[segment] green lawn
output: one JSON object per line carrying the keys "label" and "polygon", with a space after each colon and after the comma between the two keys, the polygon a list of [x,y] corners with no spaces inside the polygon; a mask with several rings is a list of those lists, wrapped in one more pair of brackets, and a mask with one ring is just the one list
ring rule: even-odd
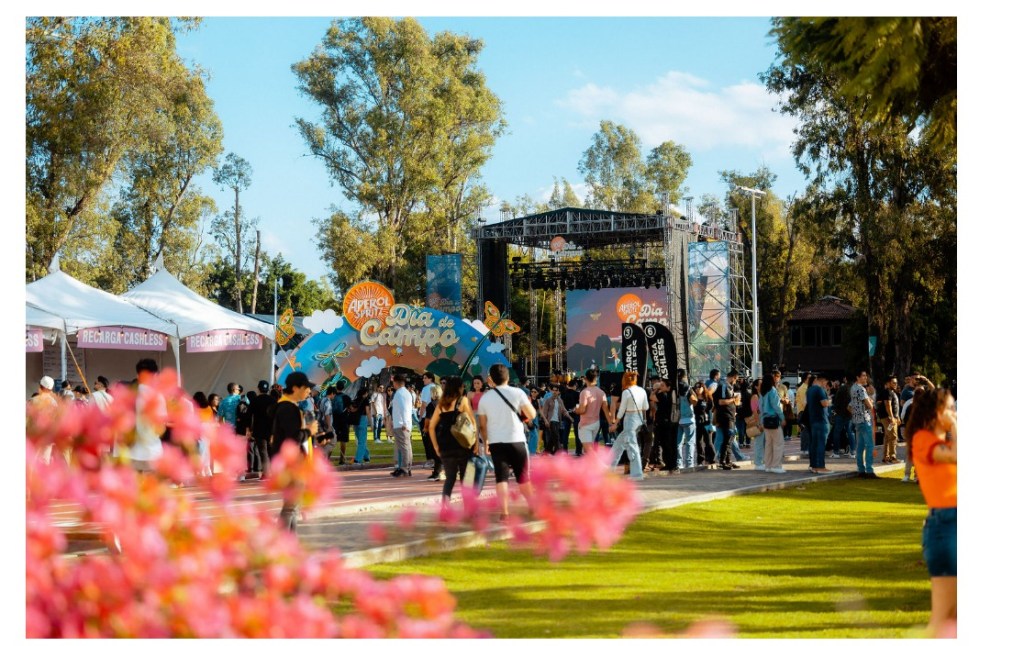
{"label": "green lawn", "polygon": [[370,567],[371,572],[386,577],[401,573],[423,573],[442,577],[459,600],[458,618],[502,638],[615,638],[632,622],[650,622],[666,632],[678,633],[698,619],[718,614],[737,625],[741,637],[884,638],[919,636],[917,629],[927,623],[930,600],[928,574],[921,560],[920,531],[926,509],[916,486],[899,482],[901,473],[875,480],[842,480],[682,507],[641,515],[612,550],[551,563],[503,544]]}

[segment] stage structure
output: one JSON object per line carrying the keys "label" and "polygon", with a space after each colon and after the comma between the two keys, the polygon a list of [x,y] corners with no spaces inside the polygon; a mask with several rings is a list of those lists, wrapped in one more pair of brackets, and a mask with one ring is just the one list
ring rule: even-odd
{"label": "stage structure", "polygon": [[657,214],[627,213],[570,207],[514,218],[503,217],[501,221],[474,228],[478,257],[478,316],[483,317],[484,301],[492,301],[503,313],[510,307],[510,284],[530,292],[530,354],[526,372],[534,379],[539,373],[537,292],[552,291],[555,297],[555,352],[551,369],[566,370],[565,341],[565,292],[569,290],[591,290],[618,287],[665,288],[667,310],[663,316],[676,342],[679,365],[698,377],[691,369],[693,350],[690,346],[690,336],[698,332],[699,318],[695,320],[689,311],[691,284],[689,255],[691,242],[721,241],[728,251],[728,361],[742,372],[750,369],[752,316],[749,301],[749,284],[743,271],[744,243],[733,222],[724,228],[695,222],[691,208],[679,218],[665,203]]}

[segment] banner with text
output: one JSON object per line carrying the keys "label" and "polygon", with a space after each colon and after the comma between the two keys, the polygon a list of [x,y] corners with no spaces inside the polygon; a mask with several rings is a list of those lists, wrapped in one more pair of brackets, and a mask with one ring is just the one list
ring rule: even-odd
{"label": "banner with text", "polygon": [[253,332],[235,329],[220,329],[186,337],[186,351],[191,353],[242,350],[262,350],[263,337]]}
{"label": "banner with text", "polygon": [[660,323],[646,322],[642,324],[651,360],[656,376],[666,381],[674,390],[676,385],[677,359],[675,342],[669,329]]}
{"label": "banner with text", "polygon": [[461,316],[462,312],[462,295],[461,291],[462,271],[462,254],[445,254],[443,255],[428,255],[426,261],[427,276],[426,287],[426,303],[427,307],[450,314]]}
{"label": "banner with text", "polygon": [[77,334],[77,347],[89,349],[109,349],[165,351],[167,346],[167,335],[150,330],[131,327],[99,327],[80,329]]}
{"label": "banner with text", "polygon": [[43,334],[41,329],[37,328],[26,328],[26,346],[25,351],[32,353],[39,353],[43,352]]}
{"label": "banner with text", "polygon": [[624,370],[638,372],[637,384],[642,386],[646,384],[648,362],[647,349],[647,344],[644,332],[640,326],[632,323],[623,323],[621,327],[623,362]]}

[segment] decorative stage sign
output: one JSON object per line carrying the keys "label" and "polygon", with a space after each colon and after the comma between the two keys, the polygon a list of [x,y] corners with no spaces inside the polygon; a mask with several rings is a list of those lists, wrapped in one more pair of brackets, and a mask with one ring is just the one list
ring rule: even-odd
{"label": "decorative stage sign", "polygon": [[688,248],[689,260],[688,275],[690,370],[693,378],[706,378],[712,368],[718,368],[724,374],[730,366],[729,328],[730,300],[728,242],[690,242]]}
{"label": "decorative stage sign", "polygon": [[381,283],[366,281],[350,287],[343,300],[344,322],[332,332],[314,333],[307,337],[288,355],[278,359],[277,381],[281,384],[290,372],[301,371],[322,388],[332,385],[346,386],[359,377],[373,377],[389,367],[403,368],[420,373],[431,370],[437,376],[460,375],[482,375],[495,363],[511,366],[502,353],[504,346],[490,338],[489,334],[505,333],[515,324],[499,316],[488,327],[489,333],[482,331],[484,324],[478,321],[474,324],[440,310],[395,302],[394,294]]}
{"label": "decorative stage sign", "polygon": [[152,330],[130,327],[99,327],[80,329],[77,334],[77,347],[89,349],[116,349],[165,351],[167,346],[167,335]]}
{"label": "decorative stage sign", "polygon": [[186,352],[213,352],[237,350],[258,350],[262,349],[263,336],[249,331],[234,329],[221,329],[186,337]]}
{"label": "decorative stage sign", "polygon": [[461,317],[462,311],[462,293],[461,289],[462,271],[462,254],[445,254],[443,255],[428,255],[426,262],[427,273],[426,288],[426,304],[430,308]]}
{"label": "decorative stage sign", "polygon": [[41,329],[37,328],[26,328],[26,346],[25,351],[31,353],[39,353],[43,352],[43,334]]}
{"label": "decorative stage sign", "polygon": [[621,360],[621,322],[634,323],[638,321],[652,321],[667,325],[667,288],[608,288],[596,290],[571,290],[566,292],[567,355],[567,368],[573,372],[581,373],[592,367],[613,372],[620,372],[624,369]]}

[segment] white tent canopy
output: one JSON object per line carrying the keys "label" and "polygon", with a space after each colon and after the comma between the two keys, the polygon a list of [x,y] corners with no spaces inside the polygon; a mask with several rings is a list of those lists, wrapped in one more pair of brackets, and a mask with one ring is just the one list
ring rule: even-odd
{"label": "white tent canopy", "polygon": [[64,328],[64,321],[60,316],[26,303],[26,325],[34,327],[45,328],[49,330],[58,330],[63,332]]}
{"label": "white tent canopy", "polygon": [[149,279],[124,294],[124,299],[154,315],[174,323],[177,328],[177,335],[182,338],[220,329],[236,329],[256,333],[268,339],[274,336],[274,326],[222,307],[193,292],[179,281],[158,262],[157,269]]}

